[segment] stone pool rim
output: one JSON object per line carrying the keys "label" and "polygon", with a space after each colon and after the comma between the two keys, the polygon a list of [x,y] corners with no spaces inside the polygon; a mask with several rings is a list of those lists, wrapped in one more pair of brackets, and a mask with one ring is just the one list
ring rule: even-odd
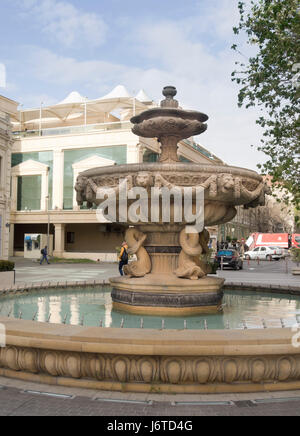
{"label": "stone pool rim", "polygon": [[[50,324],[0,317],[0,322],[6,326],[6,348],[0,348],[0,376],[53,385],[128,392],[174,393],[234,393],[268,391],[295,390],[300,389],[300,348],[293,347],[292,340],[294,333],[291,328],[275,329],[235,330],[161,330],[88,327]],[[239,289],[295,295],[300,295],[300,286],[294,286],[270,285],[239,283],[227,283],[225,289]],[[39,289],[63,287],[60,283],[40,286],[28,285],[27,289]],[[26,290],[26,285],[0,292],[0,296]],[[86,286],[108,286],[103,282],[85,282]],[[83,283],[68,283],[67,287],[84,287]]]}

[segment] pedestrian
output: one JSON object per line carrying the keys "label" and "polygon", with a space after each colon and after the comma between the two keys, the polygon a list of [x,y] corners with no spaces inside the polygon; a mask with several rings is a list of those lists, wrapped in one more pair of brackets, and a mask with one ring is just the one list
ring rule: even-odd
{"label": "pedestrian", "polygon": [[119,257],[119,271],[121,276],[124,276],[123,267],[128,264],[128,246],[126,241],[124,241],[122,245],[121,251]]}
{"label": "pedestrian", "polygon": [[46,245],[45,248],[41,250],[42,258],[40,262],[40,264],[41,266],[45,259],[48,265],[50,264],[48,260],[48,248]]}

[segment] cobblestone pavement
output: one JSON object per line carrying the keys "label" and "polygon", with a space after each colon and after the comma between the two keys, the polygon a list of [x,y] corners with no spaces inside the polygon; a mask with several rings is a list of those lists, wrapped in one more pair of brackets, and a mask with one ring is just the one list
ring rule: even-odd
{"label": "cobblestone pavement", "polygon": [[179,418],[186,419],[199,416],[300,416],[300,398],[282,398],[262,400],[259,404],[252,400],[236,400],[227,404],[223,401],[213,401],[208,398],[203,404],[199,403],[183,402],[177,404],[173,402],[128,400],[118,400],[95,398],[90,398],[81,396],[65,397],[60,397],[53,394],[44,394],[22,391],[16,388],[8,387],[1,387],[0,392],[0,416],[83,416],[128,417],[130,423],[130,417],[168,417],[165,419]]}

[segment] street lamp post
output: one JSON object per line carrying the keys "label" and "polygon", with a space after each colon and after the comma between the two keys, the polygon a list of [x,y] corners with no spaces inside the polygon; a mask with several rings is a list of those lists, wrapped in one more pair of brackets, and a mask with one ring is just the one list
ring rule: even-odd
{"label": "street lamp post", "polygon": [[48,253],[49,255],[50,247],[50,219],[49,202],[49,194],[46,198],[47,202],[47,213],[48,217],[47,234],[47,241]]}
{"label": "street lamp post", "polygon": [[42,136],[42,112],[43,102],[41,102],[40,107],[40,112],[39,127],[39,136]]}

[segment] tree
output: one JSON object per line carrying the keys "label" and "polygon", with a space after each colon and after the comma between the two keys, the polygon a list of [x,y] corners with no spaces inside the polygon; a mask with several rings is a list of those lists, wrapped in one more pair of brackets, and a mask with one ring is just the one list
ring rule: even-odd
{"label": "tree", "polygon": [[[299,116],[299,104],[300,90],[298,69],[300,72],[300,15],[299,0],[251,0],[250,7],[248,2],[240,1],[238,5],[240,16],[239,26],[233,29],[236,35],[246,33],[247,37],[247,43],[257,49],[255,55],[249,58],[246,63],[236,62],[240,70],[232,72],[232,80],[241,86],[237,100],[240,107],[256,107],[260,109],[256,123],[264,129],[263,138],[258,148],[268,156],[267,163],[257,165],[263,174],[271,175],[274,186],[281,187],[283,191],[287,190],[293,195],[284,197],[287,204],[292,201],[298,211],[300,207],[300,146],[299,135],[300,131]],[[232,48],[240,53],[238,45],[234,44]]]}

